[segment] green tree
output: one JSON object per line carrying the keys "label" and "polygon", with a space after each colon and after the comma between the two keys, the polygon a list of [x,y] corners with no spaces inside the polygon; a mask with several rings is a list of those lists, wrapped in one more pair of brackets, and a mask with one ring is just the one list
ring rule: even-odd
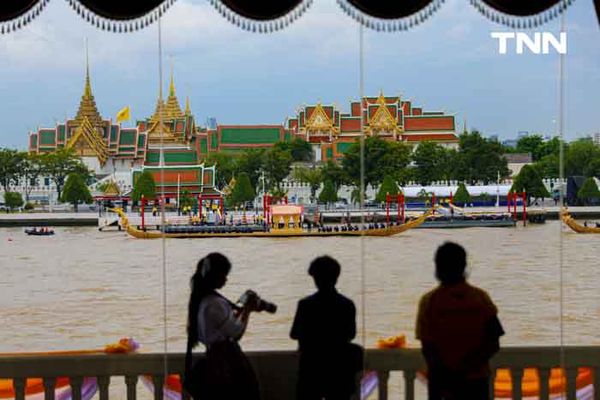
{"label": "green tree", "polygon": [[321,169],[322,181],[328,180],[332,182],[338,191],[341,187],[341,186],[348,183],[348,179],[343,169],[340,164],[332,160],[328,160],[327,162],[322,165]]}
{"label": "green tree", "polygon": [[290,153],[274,147],[268,150],[266,154],[263,166],[265,175],[270,189],[274,189],[275,188],[280,189],[281,183],[291,172],[292,157]]}
{"label": "green tree", "polygon": [[237,173],[245,172],[249,176],[252,187],[259,188],[259,179],[263,170],[264,162],[266,155],[266,151],[263,149],[247,149],[242,153],[237,161]]}
{"label": "green tree", "polygon": [[319,202],[329,204],[334,202],[338,200],[337,191],[334,185],[331,181],[325,181],[324,184],[323,189],[319,195]]}
{"label": "green tree", "polygon": [[231,201],[232,205],[237,206],[246,206],[247,202],[253,201],[256,196],[254,188],[251,185],[250,179],[246,173],[239,174],[234,187],[231,194]]}
{"label": "green tree", "polygon": [[22,166],[22,155],[16,150],[6,148],[2,148],[0,151],[0,182],[5,192],[9,192],[12,185],[17,185],[22,172],[21,168]]}
{"label": "green tree", "polygon": [[[411,150],[409,146],[401,142],[394,142],[386,141],[378,137],[369,137],[364,140],[364,170],[365,186],[370,185],[374,187],[379,185],[387,174],[397,179],[399,174],[407,167],[410,161],[410,156]],[[361,161],[360,142],[358,141],[350,146],[344,155],[342,162],[342,167],[350,182],[357,187],[360,185],[360,171]]]}
{"label": "green tree", "polygon": [[86,175],[83,180],[89,179],[89,172],[75,153],[70,149],[59,149],[54,152],[45,154],[41,158],[43,172],[49,176],[53,181],[56,187],[58,198],[62,198],[62,192],[67,176],[73,172]]}
{"label": "green tree", "polygon": [[89,204],[94,201],[86,184],[83,176],[77,173],[72,173],[68,175],[60,200],[63,202],[67,202],[73,204],[74,210],[76,213],[78,210],[78,204],[83,203]]}
{"label": "green tree", "polygon": [[542,135],[528,135],[530,136],[525,136],[519,139],[517,143],[516,150],[517,153],[527,153],[531,154],[533,161],[537,161],[541,159],[544,155],[544,141]]}
{"label": "green tree", "polygon": [[5,192],[4,195],[4,200],[5,204],[8,209],[13,210],[16,208],[23,206],[24,202],[22,197],[20,193],[16,192]]}
{"label": "green tree", "polygon": [[521,170],[515,179],[511,188],[510,191],[515,192],[526,192],[528,205],[530,204],[532,198],[540,198],[551,197],[544,184],[537,168],[532,165],[525,165]]}
{"label": "green tree", "polygon": [[538,171],[541,177],[546,178],[559,178],[560,172],[559,154],[547,154],[534,164]]}
{"label": "green tree", "polygon": [[294,137],[291,141],[285,142],[279,142],[275,143],[274,147],[280,150],[284,151],[289,152],[292,157],[293,161],[300,162],[309,162],[313,160],[313,151],[310,143],[299,137]]}
{"label": "green tree", "polygon": [[225,188],[236,174],[239,168],[238,161],[239,157],[233,154],[222,152],[214,153],[211,152],[207,160],[207,164],[216,166],[216,184],[219,189]]}
{"label": "green tree", "polygon": [[471,197],[464,183],[460,182],[456,192],[453,197],[453,201],[455,204],[459,204],[463,206],[471,202]]}
{"label": "green tree", "polygon": [[310,201],[314,202],[316,198],[316,191],[320,188],[322,181],[322,173],[321,169],[315,168],[300,167],[296,167],[293,171],[293,175],[294,179],[300,182],[308,184],[310,188]]}
{"label": "green tree", "polygon": [[566,176],[577,175],[582,175],[587,177],[595,175],[596,160],[600,159],[600,147],[588,140],[581,139],[570,143],[566,152],[565,153],[565,168]]}
{"label": "green tree", "polygon": [[588,177],[584,182],[578,192],[577,197],[586,205],[590,205],[595,204],[600,197],[600,191],[593,177]]}
{"label": "green tree", "polygon": [[412,159],[415,165],[414,174],[415,180],[422,185],[428,185],[432,182],[442,180],[445,176],[444,169],[448,168],[446,149],[442,146],[433,142],[427,141],[419,143],[412,155]]}
{"label": "green tree", "polygon": [[455,179],[466,181],[472,183],[476,183],[480,181],[486,184],[496,181],[499,172],[502,177],[507,177],[509,173],[506,159],[503,155],[503,146],[495,140],[485,139],[477,130],[470,133],[464,133],[460,135],[459,150],[455,162],[456,166],[455,175]]}
{"label": "green tree", "polygon": [[375,199],[377,202],[382,203],[386,201],[386,194],[391,194],[389,195],[396,196],[400,191],[400,190],[394,178],[390,175],[386,175],[383,180],[377,193]]}
{"label": "green tree", "polygon": [[147,170],[134,177],[134,186],[131,195],[132,200],[139,201],[143,195],[145,199],[150,200],[155,199],[156,195],[156,186],[155,181],[151,173]]}

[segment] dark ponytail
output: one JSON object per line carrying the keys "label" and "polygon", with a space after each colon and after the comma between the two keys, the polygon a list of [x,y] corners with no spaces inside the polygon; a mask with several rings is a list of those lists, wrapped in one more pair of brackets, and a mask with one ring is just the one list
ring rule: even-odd
{"label": "dark ponytail", "polygon": [[195,346],[198,341],[198,311],[201,300],[216,289],[216,283],[220,277],[229,273],[231,265],[228,259],[220,253],[214,253],[209,254],[198,262],[196,270],[190,281],[191,293],[188,305],[188,317],[187,324],[188,342]]}

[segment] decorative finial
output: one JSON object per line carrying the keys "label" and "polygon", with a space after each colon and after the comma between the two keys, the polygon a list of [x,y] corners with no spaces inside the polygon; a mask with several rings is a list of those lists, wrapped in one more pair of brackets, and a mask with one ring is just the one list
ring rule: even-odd
{"label": "decorative finial", "polygon": [[191,111],[189,99],[189,96],[186,96],[185,110],[184,113],[187,116],[191,115]]}
{"label": "decorative finial", "polygon": [[85,41],[86,63],[86,76],[84,92],[84,96],[89,98],[92,94],[91,89],[91,85],[89,69],[89,57],[88,44],[88,40],[86,36]]}

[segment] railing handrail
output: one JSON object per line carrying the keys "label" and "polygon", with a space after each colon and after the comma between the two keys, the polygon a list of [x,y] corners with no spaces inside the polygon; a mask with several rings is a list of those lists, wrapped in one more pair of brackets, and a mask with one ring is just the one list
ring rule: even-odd
{"label": "railing handrail", "polygon": [[[144,375],[162,375],[165,371],[165,353],[137,353],[133,354],[62,355],[0,355],[0,378],[54,377],[67,376],[121,376]],[[493,368],[519,368],[534,367],[543,368],[564,367],[568,369],[580,367],[600,368],[600,346],[567,346],[563,348],[548,346],[536,347],[505,347],[494,357],[491,364]],[[365,366],[367,370],[390,371],[414,371],[426,367],[420,349],[367,349]],[[288,361],[298,356],[296,351],[250,351],[246,353],[251,360],[275,362],[279,359]],[[170,353],[166,355],[167,374],[182,374],[183,370],[185,353]],[[204,353],[197,353],[194,357],[202,357]]]}

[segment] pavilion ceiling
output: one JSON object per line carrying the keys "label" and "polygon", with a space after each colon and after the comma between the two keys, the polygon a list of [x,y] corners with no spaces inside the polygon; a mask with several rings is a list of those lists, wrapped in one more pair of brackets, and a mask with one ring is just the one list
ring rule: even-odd
{"label": "pavilion ceiling", "polygon": [[[101,29],[113,32],[129,32],[144,28],[157,20],[177,0],[155,0],[133,1],[111,0],[53,0],[68,2],[76,13],[85,20]],[[391,31],[406,30],[423,23],[443,5],[444,0],[413,0],[391,1],[355,0],[336,0],[344,11],[358,22],[369,28],[380,31]],[[207,0],[230,22],[242,28],[253,32],[266,33],[283,29],[302,15],[309,7],[314,0]],[[467,0],[483,15],[494,22],[514,28],[532,28],[543,24],[555,18],[568,8],[575,0],[537,0],[533,1],[513,0]],[[0,34],[7,34],[25,26],[41,13],[50,0],[12,0],[0,2]],[[600,25],[600,0],[578,0],[594,2],[597,16]]]}

